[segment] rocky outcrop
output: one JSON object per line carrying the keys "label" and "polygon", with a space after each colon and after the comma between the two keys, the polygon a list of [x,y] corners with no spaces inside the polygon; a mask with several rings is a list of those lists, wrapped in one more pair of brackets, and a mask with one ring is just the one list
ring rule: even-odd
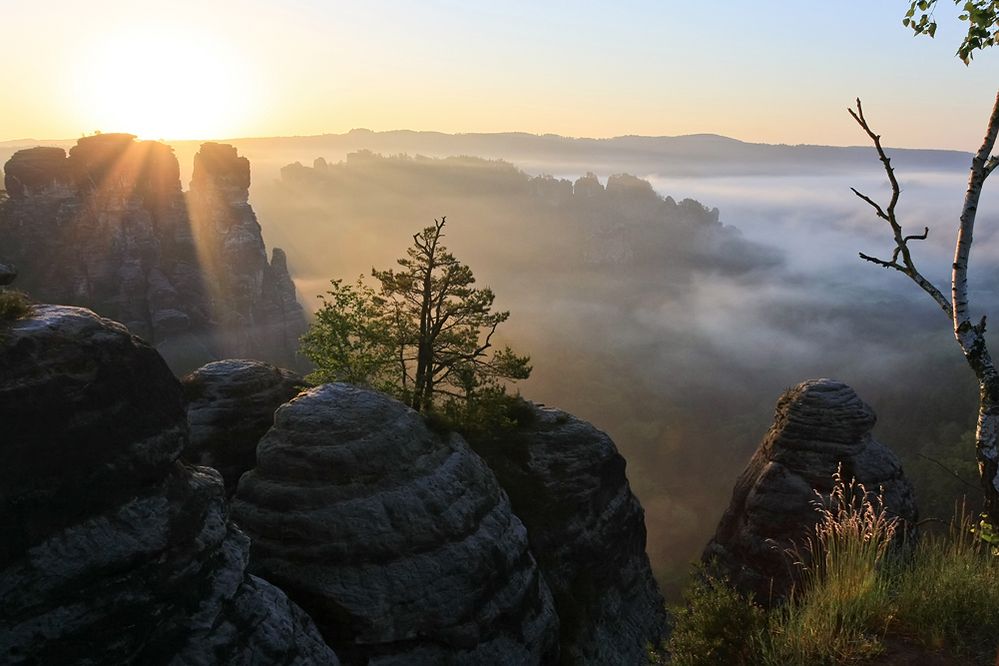
{"label": "rocky outcrop", "polygon": [[777,603],[786,598],[794,581],[786,550],[803,544],[819,519],[815,502],[821,497],[828,499],[838,468],[844,480],[856,479],[871,493],[882,493],[885,510],[904,521],[903,529],[916,523],[917,511],[913,489],[893,452],[873,438],[871,432],[876,420],[875,414],[848,385],[829,379],[809,380],[787,391],[778,401],[772,427],[735,485],[732,501],[702,557],[714,570],[728,577],[735,586],[765,604]]}
{"label": "rocky outcrop", "polygon": [[0,262],[0,286],[6,286],[12,283],[17,277],[17,270],[13,265]]}
{"label": "rocky outcrop", "polygon": [[169,663],[173,664],[260,663],[338,664],[308,616],[275,587],[244,572],[250,544],[227,520],[222,481],[214,469],[183,466],[176,461],[188,438],[180,385],[156,351],[117,324],[79,308],[35,305],[32,315],[9,324],[0,340],[0,455],[0,599],[0,663],[13,664]]}
{"label": "rocky outcrop", "polygon": [[204,249],[202,257],[208,272],[216,278],[215,287],[209,294],[216,310],[225,310],[226,316],[220,323],[220,333],[229,356],[253,356],[258,348],[297,349],[298,339],[305,330],[304,313],[296,298],[294,285],[289,276],[284,252],[275,248],[272,261],[268,262],[259,224],[249,203],[250,165],[246,157],[239,157],[235,148],[229,145],[209,142],[202,145],[195,159],[189,197],[193,225]]}
{"label": "rocky outcrop", "polygon": [[553,662],[558,650],[558,624],[548,589],[528,548],[526,531],[490,470],[459,436],[431,431],[418,413],[382,394],[337,383],[307,391],[276,411],[274,427],[260,440],[256,469],[242,476],[233,503],[233,517],[252,538],[251,571],[282,588],[308,611],[344,662],[378,665],[465,664],[527,665]]}
{"label": "rocky outcrop", "polygon": [[215,468],[224,478],[227,496],[231,496],[241,475],[255,466],[257,444],[273,423],[274,410],[306,388],[304,380],[296,373],[259,361],[230,359],[207,364],[182,379],[187,406],[187,417],[190,428],[190,440],[182,455],[186,461]]}
{"label": "rocky outcrop", "polygon": [[644,664],[648,644],[657,645],[665,635],[665,605],[655,582],[645,550],[646,534],[643,509],[631,491],[625,473],[625,462],[610,438],[590,424],[557,410],[520,402],[517,427],[494,436],[473,438],[472,446],[487,461],[511,499],[514,511],[527,528],[530,547],[553,593],[561,628],[561,663],[575,665]]}
{"label": "rocky outcrop", "polygon": [[[137,141],[129,134],[104,134],[81,138],[67,156],[62,149],[39,147],[16,152],[5,166],[5,182],[10,199],[0,205],[0,232],[5,260],[13,261],[21,269],[20,287],[37,300],[85,306],[125,324],[133,332],[154,344],[176,370],[184,371],[221,356],[251,356],[281,363],[292,363],[304,320],[283,258],[268,264],[256,219],[233,225],[231,211],[234,205],[248,221],[253,215],[246,200],[250,167],[244,158],[233,158],[241,166],[238,177],[218,175],[218,170],[228,173],[213,156],[230,147],[207,143],[197,158],[196,183],[204,182],[190,207],[180,187],[179,166],[170,146],[154,141]],[[203,207],[209,183],[223,183],[229,206]]]}

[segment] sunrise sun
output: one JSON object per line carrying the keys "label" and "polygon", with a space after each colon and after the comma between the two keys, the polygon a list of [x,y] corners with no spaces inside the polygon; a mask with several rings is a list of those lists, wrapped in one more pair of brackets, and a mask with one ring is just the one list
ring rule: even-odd
{"label": "sunrise sun", "polygon": [[74,103],[79,107],[79,115],[94,125],[80,128],[84,131],[125,131],[145,138],[192,139],[232,136],[243,127],[251,104],[253,82],[233,51],[215,35],[208,37],[188,30],[146,26],[124,29],[93,45],[92,51],[80,61]]}

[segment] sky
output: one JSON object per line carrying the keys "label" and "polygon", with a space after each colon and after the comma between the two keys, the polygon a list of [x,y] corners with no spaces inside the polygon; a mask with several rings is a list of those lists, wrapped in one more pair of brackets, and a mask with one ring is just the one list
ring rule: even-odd
{"label": "sky", "polygon": [[0,71],[0,139],[68,139],[98,131],[127,131],[145,138],[194,139],[341,133],[354,128],[486,132],[517,131],[591,137],[716,133],[751,142],[865,145],[866,141],[844,110],[860,95],[870,118],[889,146],[974,150],[979,143],[996,91],[999,53],[982,53],[968,68],[953,55],[964,31],[953,4],[940,0],[937,39],[915,38],[900,22],[908,3],[904,0],[841,0],[834,2],[768,0],[569,2],[445,0],[340,2],[328,0],[177,0],[161,2],[109,0],[0,1],[5,62]]}

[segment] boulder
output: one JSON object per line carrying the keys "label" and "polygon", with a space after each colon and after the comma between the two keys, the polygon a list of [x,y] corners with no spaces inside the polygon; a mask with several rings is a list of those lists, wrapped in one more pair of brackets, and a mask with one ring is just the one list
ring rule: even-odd
{"label": "boulder", "polygon": [[211,468],[182,466],[177,460],[188,434],[180,384],[154,349],[117,324],[80,308],[38,305],[30,316],[13,322],[0,340],[0,455],[0,599],[0,663],[9,664],[169,663],[174,664],[259,663],[338,664],[308,616],[275,587],[245,572],[250,542],[229,522],[221,477]]}
{"label": "boulder", "polygon": [[277,585],[311,614],[326,639],[347,663],[382,665],[481,664],[521,666],[553,662],[557,654],[558,623],[548,588],[528,548],[526,531],[490,470],[457,434],[433,432],[418,413],[380,393],[341,384],[328,384],[303,393],[277,410],[273,427],[259,443],[256,468],[242,476],[233,503],[233,517],[252,539],[251,571]]}
{"label": "boulder", "polygon": [[186,461],[216,468],[225,480],[226,496],[231,496],[241,475],[255,466],[257,444],[273,423],[275,409],[307,387],[304,380],[296,373],[259,361],[230,359],[207,364],[182,379],[187,406],[187,418],[190,428],[190,440],[182,455]]}
{"label": "boulder", "polygon": [[626,463],[607,434],[564,412],[521,402],[517,413],[518,427],[470,440],[474,449],[485,459],[510,497],[514,512],[525,524],[532,553],[552,591],[560,621],[561,663],[574,665],[643,664],[650,644],[657,645],[664,638],[666,619],[663,599],[654,580],[646,551],[646,530],[643,508],[632,493],[625,472]]}
{"label": "boulder", "polygon": [[838,470],[845,482],[855,479],[871,495],[880,494],[887,513],[901,520],[899,534],[912,530],[918,518],[913,488],[894,453],[870,433],[877,419],[872,409],[847,385],[827,378],[803,382],[779,397],[772,426],[736,483],[732,500],[702,558],[716,572],[729,578],[732,584],[764,605],[778,604],[788,596],[796,578],[787,551],[797,547],[800,551],[819,519],[816,502],[827,502]]}

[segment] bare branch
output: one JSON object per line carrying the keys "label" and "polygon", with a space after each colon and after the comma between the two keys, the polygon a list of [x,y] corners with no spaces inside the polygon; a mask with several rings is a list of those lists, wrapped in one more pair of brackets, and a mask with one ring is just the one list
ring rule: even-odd
{"label": "bare branch", "polygon": [[880,205],[878,204],[869,197],[863,194],[854,188],[850,187],[851,191],[858,197],[866,202],[874,208],[878,216],[879,217],[885,220],[889,220],[889,218]]}
{"label": "bare branch", "polygon": [[892,268],[905,273],[905,268],[897,263],[895,255],[891,261],[887,261],[859,252],[859,257],[864,260],[886,268]]}
{"label": "bare branch", "polygon": [[921,274],[916,267],[908,246],[909,241],[924,240],[928,237],[929,228],[925,226],[922,234],[905,235],[896,215],[896,207],[900,197],[901,190],[890,160],[881,143],[881,137],[872,130],[865,117],[860,99],[858,97],[856,110],[848,109],[849,113],[872,141],[891,187],[891,197],[888,206],[884,207],[852,187],[854,194],[867,203],[874,209],[878,217],[888,222],[895,244],[890,262],[863,253],[859,255],[862,259],[885,268],[895,269],[909,277],[936,302],[950,319],[954,319],[954,310],[950,300],[945,297],[941,291]]}

